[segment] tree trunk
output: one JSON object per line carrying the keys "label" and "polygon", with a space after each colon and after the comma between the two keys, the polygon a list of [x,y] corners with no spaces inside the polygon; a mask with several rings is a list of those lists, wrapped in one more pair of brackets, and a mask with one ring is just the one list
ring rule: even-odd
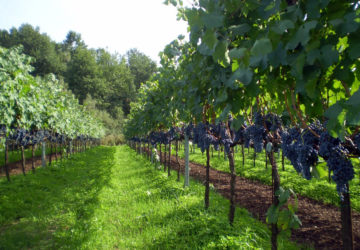
{"label": "tree trunk", "polygon": [[209,187],[210,182],[209,178],[210,170],[210,157],[209,148],[207,148],[206,151],[206,160],[207,158],[206,165],[206,172],[205,189],[205,209],[208,209],[209,207],[209,201],[210,185]]}
{"label": "tree trunk", "polygon": [[[353,240],[352,219],[351,211],[350,196],[349,192],[347,193],[342,193],[343,198],[340,202],[341,215],[342,233],[343,248],[341,249],[348,250],[352,250],[354,249]],[[349,184],[347,184],[347,188],[349,191]]]}
{"label": "tree trunk", "polygon": [[22,171],[24,176],[26,175],[25,170],[26,161],[25,154],[24,146],[21,146],[21,152],[22,166]]}
{"label": "tree trunk", "polygon": [[229,221],[230,225],[233,225],[235,214],[235,197],[236,175],[234,157],[233,148],[231,148],[228,154],[229,163],[231,176],[230,183],[230,202]]}

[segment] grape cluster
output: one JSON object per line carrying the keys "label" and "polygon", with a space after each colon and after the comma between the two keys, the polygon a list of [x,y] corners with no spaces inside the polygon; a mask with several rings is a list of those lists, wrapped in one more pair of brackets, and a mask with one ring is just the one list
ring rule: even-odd
{"label": "grape cluster", "polygon": [[255,152],[259,153],[262,152],[262,151],[264,147],[264,140],[266,136],[266,131],[264,127],[262,126],[256,125],[252,125],[246,129],[247,132],[251,142],[253,143],[253,145]]}
{"label": "grape cluster", "polygon": [[231,136],[223,123],[220,123],[220,136],[221,140],[220,141],[223,146],[224,144],[225,152],[228,154],[230,152],[230,148],[233,143]]}
{"label": "grape cluster", "polygon": [[337,190],[340,194],[348,192],[346,185],[348,182],[354,178],[354,170],[351,161],[346,158],[346,154],[349,152],[341,145],[341,141],[337,138],[332,137],[328,132],[323,132],[320,137],[320,144],[319,155],[325,159],[330,171],[333,171],[332,179],[333,179],[337,186]]}
{"label": "grape cluster", "polygon": [[265,117],[265,121],[267,129],[268,129],[273,132],[281,129],[282,123],[280,117],[278,115],[270,113],[268,113]]}
{"label": "grape cluster", "polygon": [[191,121],[189,125],[185,127],[184,132],[189,138],[192,138],[193,126],[192,122]]}
{"label": "grape cluster", "polygon": [[26,147],[31,142],[31,138],[28,131],[24,129],[14,129],[9,135],[7,139],[10,141],[14,141],[14,145],[15,144]]}
{"label": "grape cluster", "polygon": [[290,161],[293,166],[297,172],[302,173],[303,177],[307,179],[311,179],[311,173],[310,168],[316,164],[318,160],[318,155],[319,139],[309,130],[312,129],[317,129],[317,125],[315,124],[310,126],[310,129],[301,130],[297,128],[292,128],[287,131],[283,131],[281,135],[282,141],[282,149],[284,154]]}
{"label": "grape cluster", "polygon": [[245,129],[246,128],[242,127],[240,129],[235,132],[234,141],[234,143],[238,143],[242,144],[244,142],[245,138],[244,131],[245,133]]}

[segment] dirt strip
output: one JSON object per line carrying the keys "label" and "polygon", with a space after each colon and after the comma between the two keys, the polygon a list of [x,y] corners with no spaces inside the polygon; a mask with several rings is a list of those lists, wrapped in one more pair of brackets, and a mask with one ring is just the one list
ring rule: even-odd
{"label": "dirt strip", "polygon": [[[321,202],[298,195],[299,208],[297,214],[303,225],[298,229],[292,231],[292,239],[297,242],[312,245],[317,249],[341,249],[342,245],[341,234],[341,220],[340,209],[333,205],[325,204]],[[236,177],[236,203],[241,207],[245,208],[257,218],[265,223],[267,210],[271,204],[272,198],[272,187],[268,185],[241,177]],[[210,182],[220,194],[229,199],[230,197],[230,174],[225,172],[220,171],[210,168]],[[352,216],[353,222],[354,244],[355,249],[360,249],[360,213],[353,211]],[[205,166],[190,162],[190,176],[205,183],[206,170]],[[177,170],[178,166],[175,156],[171,156],[171,163],[172,169]],[[184,173],[184,169],[185,165],[184,160],[179,158],[181,169],[181,173]]]}
{"label": "dirt strip", "polygon": [[[20,161],[16,161],[18,162],[13,162],[8,164],[8,166],[10,177],[10,179],[12,175],[22,174],[22,162]],[[26,159],[25,170],[27,172],[31,171],[32,169],[32,158],[28,158],[30,159]],[[35,168],[40,167],[41,167],[42,162],[41,160],[41,156],[37,156],[35,157],[34,158],[34,162]],[[6,176],[4,166],[0,166],[0,177],[5,176]],[[53,153],[52,156],[52,162],[55,162],[55,153]],[[49,155],[46,155],[46,159],[47,165],[49,162]],[[60,160],[60,155],[58,152],[57,157],[58,155],[58,160]],[[63,156],[66,157],[66,155]]]}

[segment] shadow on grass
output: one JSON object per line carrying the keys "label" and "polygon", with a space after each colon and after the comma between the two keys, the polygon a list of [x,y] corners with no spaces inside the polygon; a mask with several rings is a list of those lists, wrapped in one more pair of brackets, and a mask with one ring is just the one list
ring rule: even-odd
{"label": "shadow on grass", "polygon": [[0,249],[47,248],[65,248],[74,249],[78,248],[86,241],[90,234],[89,230],[93,214],[98,202],[98,195],[100,191],[109,181],[111,173],[110,167],[113,163],[115,148],[111,147],[99,147],[76,155],[62,163],[56,163],[52,166],[44,169],[39,168],[35,174],[30,173],[25,177],[21,175],[12,177],[12,182],[8,183],[4,178],[0,178]]}

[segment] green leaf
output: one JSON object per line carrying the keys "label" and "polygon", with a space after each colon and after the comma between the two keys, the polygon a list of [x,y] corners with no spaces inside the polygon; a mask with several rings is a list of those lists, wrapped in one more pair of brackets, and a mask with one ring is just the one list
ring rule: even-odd
{"label": "green leaf", "polygon": [[347,100],[346,105],[348,107],[347,110],[346,118],[348,125],[359,126],[360,124],[360,90],[358,90]]}
{"label": "green leaf", "polygon": [[218,103],[222,103],[226,101],[228,97],[226,88],[222,88],[219,92],[217,96],[216,101]]}
{"label": "green leaf", "polygon": [[283,47],[283,44],[280,42],[275,50],[268,55],[268,57],[270,64],[274,66],[274,67],[278,67],[280,65],[287,65],[287,56],[286,51]]}
{"label": "green leaf", "polygon": [[360,56],[360,36],[356,35],[358,36],[351,35],[353,36],[350,36],[349,41],[348,39],[349,46],[347,50],[348,54],[350,58],[350,59],[354,60],[359,58]]}
{"label": "green leaf", "polygon": [[277,21],[276,26],[275,24],[272,28],[272,32],[273,31],[278,34],[280,35],[284,33],[286,31],[290,29],[293,29],[294,27],[294,23],[290,20],[282,20],[278,22]]}
{"label": "green leaf", "polygon": [[290,196],[290,191],[288,189],[284,190],[282,188],[277,191],[279,191],[278,195],[279,193],[279,202],[282,204],[286,203]]}
{"label": "green leaf", "polygon": [[202,43],[198,48],[198,50],[202,55],[211,56],[213,54],[213,50],[210,49],[206,44]]}
{"label": "green leaf", "polygon": [[319,1],[307,1],[306,5],[306,9],[307,13],[309,19],[319,18],[320,16],[320,5]]}
{"label": "green leaf", "polygon": [[339,101],[333,105],[328,108],[325,112],[325,116],[329,119],[327,123],[327,128],[330,132],[332,136],[336,137],[340,137],[342,140],[344,137],[344,129],[345,113],[343,108]]}
{"label": "green leaf", "polygon": [[296,214],[293,214],[290,221],[289,226],[289,228],[296,229],[298,229],[302,224],[301,220],[300,220]]}
{"label": "green leaf", "polygon": [[228,45],[226,41],[222,41],[218,43],[213,54],[213,58],[215,62],[219,62],[224,64],[225,65],[229,65],[230,63],[230,59],[228,55],[227,45],[228,47]]}
{"label": "green leaf", "polygon": [[231,124],[232,128],[232,129],[237,130],[235,131],[239,130],[244,123],[244,117],[242,116],[237,116],[237,118],[236,116]]}
{"label": "green leaf", "polygon": [[298,45],[299,43],[303,46],[304,46],[309,42],[310,38],[309,32],[316,27],[317,23],[317,21],[309,21],[299,27],[297,31],[293,37],[289,42],[287,45],[287,49],[291,50],[295,49]]}
{"label": "green leaf", "polygon": [[291,70],[292,75],[298,79],[298,80],[302,80],[303,78],[303,70],[305,62],[305,53],[300,53],[296,58],[293,63],[292,66],[292,72]]}
{"label": "green leaf", "polygon": [[210,13],[204,13],[201,18],[205,26],[210,29],[214,28],[218,28],[222,26],[223,24],[224,16],[219,12],[217,13],[214,12]]}
{"label": "green leaf", "polygon": [[272,46],[271,41],[267,38],[261,38],[263,39],[256,40],[252,48],[251,49],[251,54],[255,56],[263,56],[271,52],[272,50]]}
{"label": "green leaf", "polygon": [[253,73],[250,68],[238,68],[232,75],[230,78],[226,83],[226,85],[233,85],[233,82],[236,80],[238,80],[245,85],[247,85],[251,83],[253,75]]}
{"label": "green leaf", "polygon": [[338,61],[339,57],[339,53],[330,45],[326,45],[322,47],[321,48],[321,57],[324,69],[325,68],[327,68]]}
{"label": "green leaf", "polygon": [[220,121],[225,121],[228,117],[230,111],[232,107],[230,104],[227,104],[220,115],[219,116],[216,120],[217,122]]}
{"label": "green leaf", "polygon": [[279,209],[275,205],[271,205],[267,211],[266,216],[267,214],[266,221],[269,224],[273,224],[277,223],[279,214]]}
{"label": "green leaf", "polygon": [[292,213],[288,210],[281,210],[279,213],[277,224],[282,230],[287,230],[289,227],[289,223],[291,219],[292,215]]}
{"label": "green leaf", "polygon": [[349,66],[348,66],[344,68],[336,67],[336,69],[334,71],[334,77],[340,81],[346,82],[348,83],[352,83],[355,79],[354,73]]}
{"label": "green leaf", "polygon": [[251,27],[246,23],[245,23],[238,25],[230,26],[230,30],[233,34],[238,36],[242,36],[249,31],[250,31]]}
{"label": "green leaf", "polygon": [[214,49],[217,43],[218,42],[216,33],[215,31],[211,29],[207,29],[204,35],[203,40],[206,45],[212,50]]}
{"label": "green leaf", "polygon": [[246,48],[235,48],[229,51],[229,57],[232,59],[240,59],[244,57],[247,50]]}
{"label": "green leaf", "polygon": [[317,59],[319,59],[321,57],[320,50],[316,49],[312,49],[314,50],[309,51],[306,56],[306,61],[309,65],[313,65]]}

